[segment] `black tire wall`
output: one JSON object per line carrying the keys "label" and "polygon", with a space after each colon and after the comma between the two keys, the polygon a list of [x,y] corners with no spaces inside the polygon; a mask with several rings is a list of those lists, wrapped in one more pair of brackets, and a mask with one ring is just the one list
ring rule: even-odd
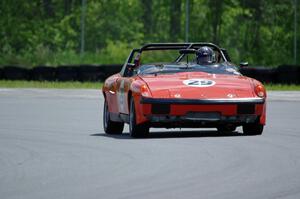
{"label": "black tire wall", "polygon": [[31,80],[42,81],[55,81],[56,79],[56,68],[54,67],[41,66],[37,66],[31,70]]}
{"label": "black tire wall", "polygon": [[28,80],[30,77],[29,73],[29,69],[24,68],[19,66],[5,66],[3,69],[3,79],[10,80]]}
{"label": "black tire wall", "polygon": [[246,67],[247,68],[243,68],[240,70],[243,75],[256,79],[264,83],[276,83],[277,81],[277,73],[276,68],[259,67],[254,68]]}
{"label": "black tire wall", "polygon": [[[103,81],[108,77],[120,71],[123,66],[118,64],[108,65],[86,65],[66,65],[53,67],[49,66],[37,66],[31,69],[26,68],[21,66],[8,66],[0,67],[0,79],[13,80],[25,80],[48,81],[79,81],[83,82],[88,81],[92,82],[95,81]],[[300,84],[300,66],[290,65],[281,65],[277,68],[263,67],[245,67],[240,69],[241,73],[246,76],[256,79],[264,83],[270,83],[293,84]]]}
{"label": "black tire wall", "polygon": [[105,75],[104,68],[100,66],[86,65],[82,65],[78,67],[78,80],[84,82],[84,81],[88,81],[92,82],[104,80],[105,79]]}
{"label": "black tire wall", "polygon": [[277,80],[279,83],[286,84],[299,84],[300,82],[300,66],[290,65],[279,65],[277,69]]}
{"label": "black tire wall", "polygon": [[3,68],[0,68],[0,80],[3,79]]}

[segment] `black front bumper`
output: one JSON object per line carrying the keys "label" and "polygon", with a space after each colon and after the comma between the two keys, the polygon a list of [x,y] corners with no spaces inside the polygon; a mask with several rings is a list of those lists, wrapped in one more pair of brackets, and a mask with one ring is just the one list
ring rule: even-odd
{"label": "black front bumper", "polygon": [[[217,99],[170,99],[148,98],[142,97],[140,103],[143,104],[151,104],[151,115],[145,115],[151,124],[151,126],[158,127],[212,127],[224,124],[232,124],[238,126],[243,124],[252,123],[256,122],[260,117],[260,115],[255,114],[256,110],[256,105],[260,105],[265,103],[265,99],[261,98],[239,98]],[[170,115],[171,105],[225,105],[235,105],[237,106],[235,115],[227,116],[221,114],[221,112],[214,111],[210,112],[199,112],[190,110],[184,115]]]}
{"label": "black front bumper", "polygon": [[142,97],[140,103],[143,104],[173,104],[192,105],[213,105],[232,104],[247,104],[251,103],[256,104],[262,104],[266,101],[265,100],[264,98],[240,98],[212,99],[179,99],[171,98],[173,99],[166,98],[168,99],[160,98],[150,98]]}

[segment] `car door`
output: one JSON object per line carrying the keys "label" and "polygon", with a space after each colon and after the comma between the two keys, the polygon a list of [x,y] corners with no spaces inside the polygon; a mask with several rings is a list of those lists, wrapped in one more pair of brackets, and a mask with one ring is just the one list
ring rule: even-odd
{"label": "car door", "polygon": [[118,73],[108,78],[105,82],[104,88],[103,89],[105,93],[105,97],[109,106],[109,111],[113,113],[119,113],[118,105],[117,92],[117,80],[122,76]]}
{"label": "car door", "polygon": [[120,73],[120,77],[117,78],[116,83],[116,90],[118,105],[118,109],[119,113],[128,114],[129,114],[129,108],[128,103],[129,105],[128,98],[128,94],[132,80],[132,68],[135,66],[133,58],[136,54],[138,51],[138,49],[134,49],[130,54]]}
{"label": "car door", "polygon": [[128,92],[130,88],[130,84],[131,82],[130,77],[119,77],[117,80],[116,85],[117,83],[117,97],[119,113],[128,114],[129,114],[128,105]]}

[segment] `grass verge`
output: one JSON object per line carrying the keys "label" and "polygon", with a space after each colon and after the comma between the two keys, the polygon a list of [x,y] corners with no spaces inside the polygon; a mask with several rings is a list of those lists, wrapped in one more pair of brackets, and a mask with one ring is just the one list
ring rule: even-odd
{"label": "grass verge", "polygon": [[[102,88],[103,83],[101,82],[60,82],[52,81],[54,82],[46,81],[20,81],[4,80],[0,80],[0,88],[42,88],[69,89],[98,89]],[[270,91],[276,91],[274,90],[283,91],[300,91],[300,85],[274,84],[266,84],[266,89]]]}
{"label": "grass verge", "polygon": [[71,82],[66,82],[46,81],[25,81],[13,80],[15,81],[9,80],[0,80],[0,88],[44,88],[49,89],[53,88],[58,89],[98,89],[102,88],[103,83],[101,82],[77,82],[79,81]]}
{"label": "grass verge", "polygon": [[266,89],[269,91],[300,91],[300,85],[290,84],[291,85],[285,84],[265,84]]}

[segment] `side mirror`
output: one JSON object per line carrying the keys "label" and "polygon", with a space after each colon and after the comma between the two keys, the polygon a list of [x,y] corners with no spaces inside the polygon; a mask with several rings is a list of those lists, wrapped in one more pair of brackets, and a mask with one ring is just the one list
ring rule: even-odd
{"label": "side mirror", "polygon": [[136,66],[134,63],[127,63],[126,66],[126,71],[124,76],[127,77],[131,77],[133,75],[134,69]]}
{"label": "side mirror", "polygon": [[134,69],[136,65],[133,63],[127,63],[127,67],[129,70],[133,70]]}
{"label": "side mirror", "polygon": [[248,66],[248,62],[241,62],[240,65],[241,68],[246,67]]}

